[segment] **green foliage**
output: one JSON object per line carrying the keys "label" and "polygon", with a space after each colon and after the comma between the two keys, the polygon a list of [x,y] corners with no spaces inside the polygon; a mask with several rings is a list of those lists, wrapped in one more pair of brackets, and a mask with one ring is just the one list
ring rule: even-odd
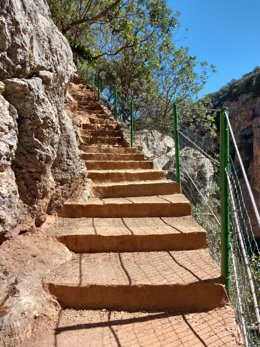
{"label": "green foliage", "polygon": [[217,138],[217,129],[215,120],[216,116],[216,112],[213,110],[213,106],[210,98],[211,97],[207,96],[195,102],[191,103],[187,105],[184,102],[184,106],[182,110],[182,105],[180,105],[180,119],[188,128],[193,130],[202,137]]}
{"label": "green foliage", "polygon": [[219,105],[223,106],[227,101],[230,102],[236,100],[243,94],[252,93],[252,96],[256,96],[260,95],[260,67],[256,67],[253,71],[244,75],[241,79],[237,80],[233,80],[217,92],[209,95],[213,103],[217,108]]}
{"label": "green foliage", "polygon": [[[207,232],[207,239],[209,250],[211,255],[215,261],[220,262],[221,247],[220,228],[219,224],[216,221],[206,205],[200,204],[194,206],[192,210],[192,215],[196,220]],[[218,202],[211,198],[208,203],[213,210],[217,215],[220,219],[218,208]]]}
{"label": "green foliage", "polygon": [[[60,30],[65,34],[72,48],[80,70],[88,64],[88,69],[95,68],[98,74],[102,75],[103,83],[109,87],[112,93],[116,86],[122,101],[129,104],[130,100],[134,101],[136,114],[143,122],[148,121],[156,127],[159,122],[162,126],[160,130],[164,132],[170,132],[173,102],[189,105],[195,101],[197,93],[204,87],[209,72],[214,71],[214,67],[205,62],[198,62],[196,58],[190,55],[188,49],[184,47],[178,47],[174,44],[175,38],[175,29],[179,27],[178,19],[179,13],[171,11],[165,0],[106,0],[96,2],[92,0],[48,0],[53,17]],[[126,113],[123,108],[123,117],[127,117]],[[205,123],[209,124],[211,120],[207,118]]]}

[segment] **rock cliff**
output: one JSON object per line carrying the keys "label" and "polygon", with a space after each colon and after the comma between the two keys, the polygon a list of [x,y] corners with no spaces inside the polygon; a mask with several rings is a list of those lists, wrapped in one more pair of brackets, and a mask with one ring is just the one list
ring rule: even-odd
{"label": "rock cliff", "polygon": [[[218,92],[209,96],[212,100],[214,107],[228,106],[231,123],[240,152],[244,163],[251,186],[259,211],[260,209],[260,69],[256,67],[256,69],[239,80],[234,81],[229,84]],[[250,201],[246,193],[246,189],[244,188],[246,203],[253,221],[253,228],[256,234],[260,237],[260,230],[255,220]],[[245,185],[243,179],[241,178],[240,182],[243,188]]]}
{"label": "rock cliff", "polygon": [[[254,98],[250,92],[249,94],[242,94],[236,101],[228,102],[226,104],[229,108],[231,122],[239,148],[247,173],[258,208],[260,211],[260,96]],[[253,223],[253,228],[258,237],[260,235],[260,231],[255,219],[251,203],[246,193],[245,195],[246,203],[252,217]],[[240,181],[243,189],[245,188],[245,184],[242,178]],[[244,189],[245,193],[246,189]]]}
{"label": "rock cliff", "polygon": [[50,18],[48,9],[45,0],[7,0],[1,1],[0,12],[0,81],[0,143],[0,238],[4,239],[10,234],[10,230],[20,223],[34,224],[39,227],[44,221],[46,212],[54,213],[61,207],[63,203],[83,182],[85,174],[85,166],[79,158],[78,147],[69,112],[65,110],[64,103],[67,87],[71,77],[75,70],[72,54],[69,46]]}
{"label": "rock cliff", "polygon": [[42,285],[42,276],[70,259],[71,253],[53,238],[48,236],[44,228],[34,229],[44,223],[47,213],[53,214],[60,209],[64,201],[79,189],[83,185],[86,173],[85,164],[80,160],[77,141],[68,104],[66,110],[65,101],[68,84],[75,70],[72,54],[69,46],[50,18],[46,0],[2,0],[0,6],[0,242],[1,246],[0,259],[0,346],[9,347],[18,346],[31,335],[36,320],[46,316],[48,321],[57,313],[57,308],[50,295],[45,292]]}

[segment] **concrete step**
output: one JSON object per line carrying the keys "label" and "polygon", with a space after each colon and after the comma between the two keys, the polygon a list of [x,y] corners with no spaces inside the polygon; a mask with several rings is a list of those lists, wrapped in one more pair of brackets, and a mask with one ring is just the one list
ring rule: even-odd
{"label": "concrete step", "polygon": [[80,101],[79,104],[80,107],[87,111],[93,112],[92,111],[104,112],[103,111],[103,109],[97,102],[91,103],[88,101]]}
{"label": "concrete step", "polygon": [[233,310],[227,306],[206,312],[179,314],[167,312],[129,312],[101,310],[82,310],[64,309],[60,311],[58,322],[51,322],[41,332],[37,334],[33,341],[29,341],[29,344],[23,347],[93,347],[142,347],[146,346],[153,347],[202,347],[208,346],[213,347],[242,346]]}
{"label": "concrete step", "polygon": [[88,178],[92,179],[95,182],[111,182],[134,181],[141,181],[160,180],[165,179],[165,175],[164,171],[160,170],[141,169],[137,169],[133,170],[131,169],[127,169],[129,170],[89,170],[88,173]]}
{"label": "concrete step", "polygon": [[110,122],[112,123],[105,124],[107,125],[102,124],[102,126],[99,124],[84,123],[82,124],[82,128],[88,130],[93,131],[101,129],[105,131],[116,130],[120,127],[119,126],[115,121]]}
{"label": "concrete step", "polygon": [[78,101],[76,102],[79,102],[83,100],[88,100],[93,101],[93,96],[94,96],[93,92],[90,91],[85,88],[80,89],[82,90],[80,91],[84,93],[85,94],[78,94],[78,91],[75,91],[70,89],[70,92],[69,92],[71,96],[74,96],[72,97]]}
{"label": "concrete step", "polygon": [[86,117],[96,117],[100,116],[100,118],[102,118],[106,119],[110,117],[105,113],[103,109],[100,109],[90,108],[86,106],[80,105],[78,108],[78,110],[82,112],[82,113],[86,115]]}
{"label": "concrete step", "polygon": [[102,112],[87,112],[83,109],[80,110],[80,111],[83,117],[85,117],[88,122],[93,123],[95,124],[95,120],[99,122],[101,124],[99,125],[105,126],[107,121],[110,123],[114,123],[118,124],[114,118],[113,116],[110,116],[106,114],[106,117],[98,117],[105,114]]}
{"label": "concrete step", "polygon": [[82,135],[96,137],[122,137],[123,135],[122,131],[120,129],[116,130],[112,129],[107,130],[100,127],[101,128],[95,129],[82,130],[81,133]]}
{"label": "concrete step", "polygon": [[48,286],[50,293],[56,297],[62,307],[81,309],[105,309],[135,311],[150,311],[173,310],[177,312],[197,312],[209,310],[224,306],[228,301],[224,286],[220,282],[220,275],[218,266],[214,263],[207,250],[201,248],[200,250],[159,252],[103,253],[76,254],[73,259],[49,275],[44,281]]}
{"label": "concrete step", "polygon": [[76,253],[93,252],[129,252],[187,250],[198,249],[207,247],[206,232],[190,215],[185,217],[172,217],[128,218],[80,218],[76,219],[70,218],[57,218],[48,228],[58,240],[64,244],[72,251]]}
{"label": "concrete step", "polygon": [[161,180],[155,180],[151,181],[124,182],[108,183],[110,182],[102,183],[97,183],[93,185],[92,192],[95,197],[109,198],[124,197],[142,196],[165,195],[169,195],[179,193],[179,188],[176,182]]}
{"label": "concrete step", "polygon": [[82,116],[89,120],[90,123],[105,124],[103,123],[107,121],[112,122],[115,120],[111,117],[110,117],[102,111],[89,110],[84,108],[80,108],[79,110]]}
{"label": "concrete step", "polygon": [[101,126],[106,126],[110,124],[114,124],[118,125],[118,123],[114,120],[107,117],[105,118],[99,118],[95,116],[89,116],[88,119],[89,123],[92,124],[97,124]]}
{"label": "concrete step", "polygon": [[92,108],[96,108],[101,109],[103,108],[99,105],[97,101],[93,100],[93,96],[94,96],[92,93],[92,100],[90,94],[88,94],[88,97],[77,98],[78,103],[79,105],[84,107],[86,106]]}
{"label": "concrete step", "polygon": [[186,216],[191,214],[191,203],[181,194],[174,194],[172,195],[138,197],[116,198],[94,198],[90,199],[86,202],[69,200],[65,203],[63,208],[59,215],[63,217],[77,218],[82,217],[109,217],[113,218],[118,217],[171,217]]}
{"label": "concrete step", "polygon": [[85,145],[91,145],[100,143],[101,144],[115,145],[118,144],[118,145],[122,143],[123,139],[122,137],[103,137],[81,136],[83,141]]}
{"label": "concrete step", "polygon": [[137,153],[135,148],[128,147],[114,146],[101,145],[103,144],[96,146],[95,145],[91,146],[85,146],[85,149],[81,152],[84,153],[92,153],[111,154],[128,154]]}
{"label": "concrete step", "polygon": [[77,99],[78,103],[80,104],[82,102],[93,102],[93,101],[95,98],[95,96],[93,92],[86,92],[84,96],[80,96],[74,93],[70,94],[76,99]]}
{"label": "concrete step", "polygon": [[125,160],[134,161],[140,161],[144,160],[144,156],[143,154],[133,153],[123,154],[103,153],[83,153],[82,151],[81,156],[81,158],[84,160],[98,160],[102,161],[103,160],[122,161],[127,161]]}
{"label": "concrete step", "polygon": [[87,160],[89,161],[85,161],[87,169],[90,170],[117,170],[138,169],[153,169],[153,162],[147,161],[119,161],[105,160],[101,161],[93,160]]}
{"label": "concrete step", "polygon": [[[98,102],[90,98],[90,96],[87,98],[83,96],[81,97],[77,97],[79,104],[82,105],[92,107],[96,107],[100,109],[102,109],[102,108]],[[92,95],[93,97],[93,94]]]}

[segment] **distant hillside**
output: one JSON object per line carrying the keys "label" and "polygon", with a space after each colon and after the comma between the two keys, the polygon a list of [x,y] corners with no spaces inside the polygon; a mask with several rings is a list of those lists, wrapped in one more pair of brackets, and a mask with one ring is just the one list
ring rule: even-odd
{"label": "distant hillside", "polygon": [[[247,173],[257,204],[259,211],[260,209],[260,67],[256,67],[252,72],[245,74],[240,80],[233,80],[217,92],[209,95],[213,107],[221,107],[225,106],[229,108],[230,120]],[[260,235],[260,231],[256,223],[253,227],[259,237]],[[251,210],[251,205],[246,195],[245,197],[248,208]],[[245,182],[241,181],[242,189]],[[253,217],[252,210],[250,215]],[[218,119],[215,120],[218,124]]]}
{"label": "distant hillside", "polygon": [[209,95],[213,102],[214,106],[224,105],[226,102],[230,102],[235,101],[241,96],[239,95],[245,94],[252,93],[252,97],[260,96],[260,67],[256,67],[252,72],[245,74],[242,78],[237,80],[233,80],[226,85],[217,92]]}

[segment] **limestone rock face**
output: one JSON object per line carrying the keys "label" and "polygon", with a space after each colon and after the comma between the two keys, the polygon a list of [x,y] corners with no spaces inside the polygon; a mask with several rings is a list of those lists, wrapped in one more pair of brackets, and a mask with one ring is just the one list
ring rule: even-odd
{"label": "limestone rock face", "polygon": [[[194,205],[199,204],[203,204],[207,202],[212,192],[214,179],[214,171],[213,166],[211,161],[207,158],[199,151],[193,148],[185,147],[180,152],[181,166],[182,184],[183,188],[183,192],[189,199]],[[175,174],[173,176],[173,169],[176,165],[172,163],[168,163],[164,169],[170,168],[167,177],[173,179]]]}
{"label": "limestone rock face", "polygon": [[[4,212],[0,211],[0,222],[2,233],[7,232],[19,221],[11,216],[22,215],[22,210],[19,211],[18,197],[28,213],[35,221],[36,226],[42,225],[47,211],[54,213],[61,207],[64,201],[74,192],[76,187],[83,183],[85,172],[85,165],[79,158],[77,143],[70,116],[68,112],[64,110],[64,104],[67,87],[70,79],[75,70],[70,47],[50,18],[48,9],[45,0],[7,0],[1,3],[0,12],[0,79],[4,84],[2,91],[3,96],[0,103],[6,105],[0,108],[0,125],[1,141],[0,150],[1,154],[0,161],[0,184],[1,194],[8,194],[9,203],[9,217],[4,218]],[[6,189],[6,180],[12,182]]]}
{"label": "limestone rock face", "polygon": [[54,213],[63,206],[63,202],[73,195],[74,196],[83,189],[85,178],[85,172],[86,170],[85,163],[79,159],[79,155],[78,144],[72,122],[72,120],[67,111],[64,111],[62,119],[60,121],[60,130],[62,134],[58,146],[56,157],[52,167],[52,173],[56,186],[55,191],[51,198],[48,208],[48,213]]}
{"label": "limestone rock face", "polygon": [[154,162],[154,168],[159,169],[163,169],[167,162],[168,162],[174,157],[175,153],[175,147],[173,139],[169,136],[165,136],[157,131],[155,130],[143,130],[136,133],[135,139],[135,146],[144,154],[146,158]]}
{"label": "limestone rock face", "polygon": [[1,152],[0,161],[0,172],[4,172],[6,168],[10,167],[11,163],[14,158],[17,145],[17,113],[13,106],[8,103],[1,94],[1,89],[3,93],[5,86],[1,81],[0,83],[0,130],[1,134],[0,141],[0,154]]}
{"label": "limestone rock face", "polygon": [[[186,147],[180,150],[182,170],[181,169],[182,176],[182,183],[184,192],[189,199],[195,204],[205,202],[209,196],[212,188],[214,172],[213,167],[209,159],[206,158],[202,153],[195,149]],[[175,159],[175,145],[173,139],[169,136],[165,136],[155,130],[142,130],[144,131],[137,132],[135,138],[135,146],[144,154],[146,158],[153,161],[155,168],[165,170],[167,179],[176,180]],[[202,194],[194,194],[194,186],[192,181],[199,183],[199,189]]]}
{"label": "limestone rock face", "polygon": [[[6,228],[10,229],[18,223],[19,219],[19,196],[14,174],[11,168],[11,165],[14,158],[17,145],[17,113],[13,106],[6,101],[2,95],[0,95],[0,243],[3,239]],[[4,91],[4,84],[0,81],[0,93]]]}
{"label": "limestone rock face", "polygon": [[[259,210],[260,210],[260,96],[253,96],[251,92],[247,94],[243,94],[236,100],[226,104],[229,108],[231,123],[235,136],[248,176],[255,199]],[[246,204],[249,210],[254,223],[253,228],[256,234],[260,237],[260,231],[258,225],[254,222],[256,222],[254,214],[252,210],[252,206],[248,198],[247,194],[245,194]],[[244,187],[244,183],[241,179],[241,186]],[[246,189],[244,189],[245,193]]]}
{"label": "limestone rock face", "polygon": [[68,82],[72,72],[75,70],[72,60],[72,54],[68,44],[49,17],[49,10],[45,0],[6,0],[1,2],[0,15],[0,78],[3,79],[14,77],[21,78],[29,78],[36,74],[42,72],[46,79],[53,79],[54,85],[63,84]]}

